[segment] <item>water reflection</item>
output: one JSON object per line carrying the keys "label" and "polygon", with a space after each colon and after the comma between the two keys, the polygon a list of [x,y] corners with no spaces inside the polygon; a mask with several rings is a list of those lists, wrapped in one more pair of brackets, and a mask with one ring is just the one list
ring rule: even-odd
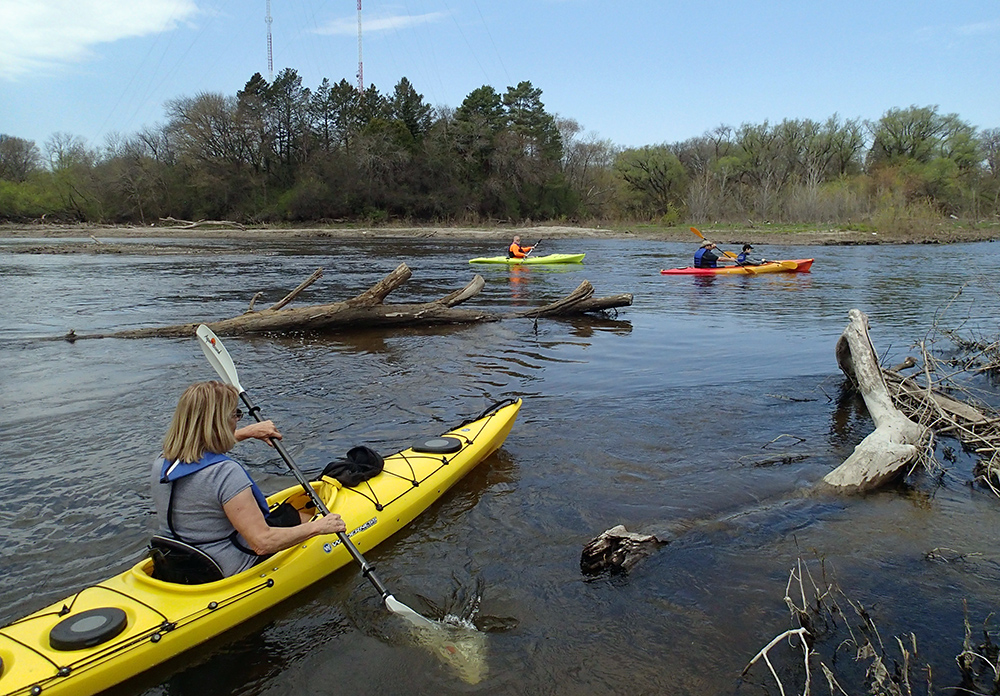
{"label": "water reflection", "polygon": [[626,336],[632,332],[633,328],[631,321],[594,316],[583,318],[568,318],[560,320],[573,327],[573,335],[580,338],[593,338],[595,333],[602,332],[612,333],[620,336]]}
{"label": "water reflection", "polygon": [[831,412],[830,444],[837,448],[845,448],[858,442],[873,430],[871,418],[868,413],[862,395],[850,387],[845,377],[838,391],[836,399],[836,408]]}

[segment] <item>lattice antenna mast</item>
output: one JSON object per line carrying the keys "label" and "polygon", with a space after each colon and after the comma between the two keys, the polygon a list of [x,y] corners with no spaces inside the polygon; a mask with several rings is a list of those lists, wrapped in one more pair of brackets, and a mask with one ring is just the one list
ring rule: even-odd
{"label": "lattice antenna mast", "polygon": [[357,75],[358,79],[358,90],[359,94],[363,94],[364,90],[363,67],[362,54],[362,0],[358,0],[357,4],[358,20],[358,71]]}
{"label": "lattice antenna mast", "polygon": [[273,81],[273,70],[272,47],[272,35],[271,28],[272,24],[271,9],[271,4],[270,0],[267,0],[266,5],[266,18],[265,18],[267,33],[267,56],[268,78],[269,81]]}

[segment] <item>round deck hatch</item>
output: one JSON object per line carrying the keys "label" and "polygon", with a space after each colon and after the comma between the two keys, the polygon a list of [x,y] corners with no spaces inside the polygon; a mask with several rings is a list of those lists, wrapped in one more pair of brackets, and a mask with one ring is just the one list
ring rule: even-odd
{"label": "round deck hatch", "polygon": [[457,452],[462,449],[462,444],[461,440],[451,437],[434,437],[416,443],[412,445],[412,449],[417,452],[426,453],[444,454]]}
{"label": "round deck hatch", "polygon": [[64,619],[51,629],[49,637],[51,648],[64,651],[89,648],[108,641],[122,632],[127,624],[127,616],[123,610],[113,607],[105,607],[87,610]]}

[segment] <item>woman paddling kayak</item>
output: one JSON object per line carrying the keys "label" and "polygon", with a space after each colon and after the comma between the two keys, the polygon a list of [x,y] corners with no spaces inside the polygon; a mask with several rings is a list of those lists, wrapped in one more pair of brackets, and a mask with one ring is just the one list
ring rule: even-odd
{"label": "woman paddling kayak", "polygon": [[272,554],[318,535],[346,531],[345,524],[338,514],[309,519],[314,511],[300,512],[286,505],[269,512],[266,500],[245,469],[226,454],[239,441],[252,438],[269,443],[271,439],[281,439],[281,434],[270,420],[236,429],[243,412],[237,408],[238,396],[236,389],[218,381],[192,384],[181,396],[164,440],[163,451],[153,464],[151,471],[152,494],[160,524],[159,534],[194,547],[210,556],[226,577],[247,569]]}

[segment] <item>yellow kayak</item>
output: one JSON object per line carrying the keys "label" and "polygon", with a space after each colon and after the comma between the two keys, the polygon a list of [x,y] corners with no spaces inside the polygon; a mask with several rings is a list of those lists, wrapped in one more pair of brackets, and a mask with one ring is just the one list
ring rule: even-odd
{"label": "yellow kayak", "polygon": [[[315,537],[275,555],[238,575],[201,585],[180,585],[151,578],[153,562],[147,557],[125,571],[0,629],[0,694],[88,696],[108,688],[228,630],[352,562],[351,556],[335,535]],[[443,434],[385,458],[383,472],[353,488],[346,487],[326,476],[311,484],[327,506],[345,520],[350,538],[360,551],[366,552],[405,526],[465,475],[502,445],[511,429],[522,402],[518,399],[497,403],[480,416]],[[308,497],[299,485],[269,496],[271,506],[286,500],[301,508]]]}
{"label": "yellow kayak", "polygon": [[530,256],[522,258],[510,258],[505,256],[487,257],[482,257],[470,259],[468,263],[481,264],[533,265],[565,264],[568,263],[582,263],[586,253],[576,254],[555,253],[543,256]]}

